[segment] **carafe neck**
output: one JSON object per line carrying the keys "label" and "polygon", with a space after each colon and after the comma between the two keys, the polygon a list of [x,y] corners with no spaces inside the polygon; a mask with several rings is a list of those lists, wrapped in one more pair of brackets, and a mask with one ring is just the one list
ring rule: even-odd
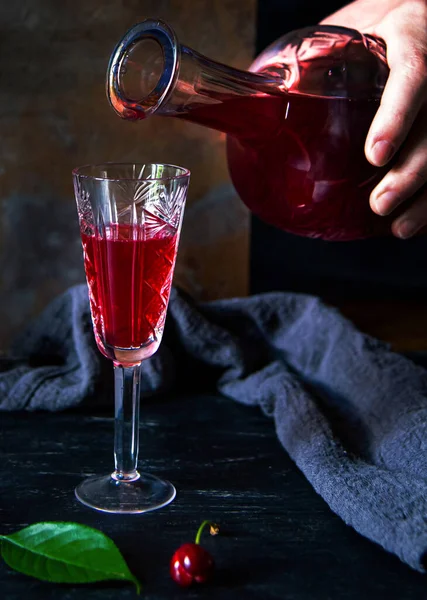
{"label": "carafe neck", "polygon": [[144,119],[153,114],[179,117],[211,127],[227,133],[239,134],[239,129],[247,127],[247,114],[240,126],[238,122],[230,123],[224,110],[214,111],[214,118],[208,118],[206,109],[240,97],[271,95],[279,94],[284,90],[283,79],[279,77],[261,75],[232,68],[212,60],[179,43],[173,30],[166,24],[158,20],[147,20],[132,27],[118,44],[110,60],[107,79],[107,93],[110,102],[119,117],[130,120]]}

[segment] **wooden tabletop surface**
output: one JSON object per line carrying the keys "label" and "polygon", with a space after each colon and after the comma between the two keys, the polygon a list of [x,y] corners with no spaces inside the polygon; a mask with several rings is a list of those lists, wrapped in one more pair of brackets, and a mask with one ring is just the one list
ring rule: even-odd
{"label": "wooden tabletop surface", "polygon": [[[426,600],[426,576],[414,571],[343,523],[314,491],[277,441],[273,425],[258,409],[245,407],[223,398],[210,395],[196,395],[152,400],[141,407],[141,468],[172,480],[178,489],[177,499],[164,509],[141,516],[114,516],[95,512],[80,505],[74,498],[74,487],[85,475],[109,472],[112,467],[113,416],[72,412],[53,414],[2,414],[0,420],[0,446],[2,473],[0,480],[0,511],[1,533],[10,533],[28,524],[43,520],[72,520],[99,528],[114,539],[134,572],[143,582],[142,597],[151,600],[213,598],[223,600],[249,599],[276,600]],[[6,600],[76,600],[119,600],[137,598],[131,585],[110,583],[76,586],[55,585],[30,579],[0,564],[0,596]],[[221,525],[221,535],[211,538],[208,534],[203,541],[217,562],[217,577],[210,586],[179,590],[169,577],[168,564],[174,550],[183,543],[192,540],[200,522],[208,517]]]}

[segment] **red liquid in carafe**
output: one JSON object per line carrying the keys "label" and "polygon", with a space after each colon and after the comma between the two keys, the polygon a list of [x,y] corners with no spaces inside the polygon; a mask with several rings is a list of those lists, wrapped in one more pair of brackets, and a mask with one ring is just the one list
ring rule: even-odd
{"label": "red liquid in carafe", "polygon": [[390,221],[374,214],[369,205],[370,193],[386,172],[373,166],[365,159],[364,146],[368,130],[379,105],[379,100],[355,100],[340,98],[326,98],[283,93],[275,96],[259,95],[226,99],[218,103],[192,108],[188,114],[180,115],[184,119],[228,132],[227,151],[231,177],[239,195],[252,212],[265,222],[294,234],[337,241],[357,239],[390,233]]}

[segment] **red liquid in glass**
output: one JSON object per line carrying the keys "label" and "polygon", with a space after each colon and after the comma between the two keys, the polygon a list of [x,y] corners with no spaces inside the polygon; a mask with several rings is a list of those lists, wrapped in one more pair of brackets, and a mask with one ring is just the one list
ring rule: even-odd
{"label": "red liquid in glass", "polygon": [[100,351],[110,359],[116,358],[112,348],[137,348],[150,343],[159,343],[165,320],[177,250],[178,236],[175,230],[165,231],[165,225],[161,232],[146,240],[145,227],[136,225],[109,225],[101,233],[97,232],[93,235],[81,234],[83,246],[85,267],[88,284],[92,316],[96,340]]}
{"label": "red liquid in glass", "polygon": [[368,130],[379,105],[379,100],[352,100],[340,98],[326,98],[283,93],[275,96],[258,95],[225,99],[220,103],[197,107],[180,117],[229,133],[227,147],[230,174],[237,191],[250,210],[267,223],[295,234],[332,240],[352,240],[390,233],[390,221],[375,215],[369,207],[369,194],[386,171],[374,167],[365,159],[364,146]]}

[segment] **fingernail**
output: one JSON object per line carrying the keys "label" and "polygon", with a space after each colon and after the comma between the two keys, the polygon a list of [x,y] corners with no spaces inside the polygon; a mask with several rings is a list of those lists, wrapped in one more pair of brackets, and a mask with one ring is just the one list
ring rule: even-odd
{"label": "fingernail", "polygon": [[418,229],[417,225],[412,221],[410,220],[405,220],[403,221],[397,225],[397,231],[396,229],[397,234],[400,238],[405,239],[410,237],[416,233]]}
{"label": "fingernail", "polygon": [[394,192],[384,192],[377,196],[373,201],[374,208],[377,213],[382,216],[388,215],[395,208],[398,203],[398,195]]}
{"label": "fingernail", "polygon": [[384,140],[380,140],[375,143],[372,148],[371,153],[371,158],[374,163],[378,166],[382,166],[386,164],[390,159],[394,153],[394,146],[389,142]]}

